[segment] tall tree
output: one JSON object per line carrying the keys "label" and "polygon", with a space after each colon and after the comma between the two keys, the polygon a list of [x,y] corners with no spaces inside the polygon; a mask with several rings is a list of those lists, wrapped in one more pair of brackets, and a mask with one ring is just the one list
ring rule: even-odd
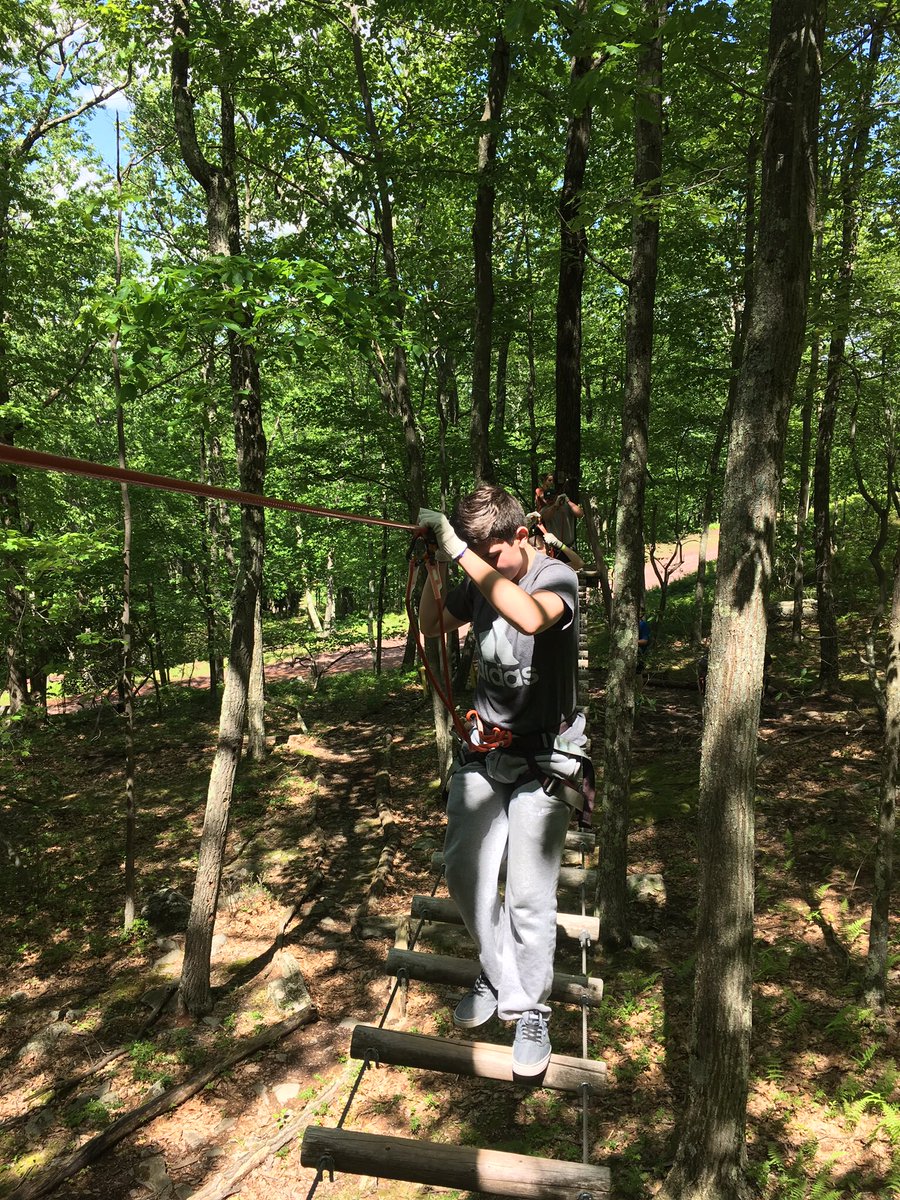
{"label": "tall tree", "polygon": [[[220,715],[218,744],[210,777],[195,886],[186,937],[184,962],[179,990],[180,1002],[193,1015],[201,1015],[211,1009],[210,957],[235,775],[240,757],[247,714],[251,665],[253,660],[256,606],[262,583],[265,526],[263,508],[242,505],[239,569],[232,602],[230,648]],[[203,154],[198,137],[193,97],[189,88],[192,40],[190,0],[174,0],[171,63],[171,91],[176,132],[184,164],[205,193],[209,254],[225,258],[241,253],[236,163],[235,110],[233,88],[237,57],[223,21],[219,52],[219,116],[220,162],[214,163]],[[226,325],[236,453],[241,490],[263,493],[267,443],[263,429],[259,371],[254,348],[247,336],[252,317],[237,303]]]}
{"label": "tall tree", "polygon": [[868,146],[874,116],[871,110],[871,100],[884,37],[884,26],[876,20],[869,35],[860,98],[842,148],[840,168],[840,255],[834,291],[834,318],[829,345],[824,396],[819,416],[814,475],[813,498],[815,533],[817,611],[820,650],[819,683],[824,690],[832,690],[839,682],[838,630],[832,579],[833,536],[831,506],[831,461],[835,422],[845,366],[845,349],[851,321],[851,302],[860,220],[859,194],[865,170]]}
{"label": "tall tree", "polygon": [[665,0],[645,0],[645,13],[651,33],[639,56],[635,111],[635,157],[632,238],[632,259],[625,333],[626,360],[622,420],[622,447],[616,524],[615,589],[613,597],[604,740],[604,773],[600,834],[604,849],[598,874],[597,899],[602,941],[610,948],[629,943],[626,903],[627,834],[638,627],[644,580],[644,520],[655,293],[658,271],[659,213],[662,167],[662,28],[666,13]]}
{"label": "tall tree", "polygon": [[472,228],[474,256],[474,285],[475,315],[473,337],[470,437],[476,482],[495,482],[494,469],[490,453],[491,398],[490,394],[495,293],[493,275],[493,258],[496,157],[503,107],[510,76],[510,48],[501,25],[496,30],[488,74],[487,93],[482,117],[477,156],[477,188]]}
{"label": "tall tree", "polygon": [[815,216],[818,117],[823,15],[819,0],[772,0],[765,102],[759,232],[753,301],[733,417],[726,475],[700,775],[699,840],[700,875],[689,1094],[675,1161],[660,1194],[666,1200],[743,1200],[750,1190],[744,1174],[752,988],[754,811],[757,738],[766,638],[766,604],[772,573],[772,556],[786,425],[802,347]]}
{"label": "tall tree", "polygon": [[875,875],[870,919],[869,942],[865,967],[866,1002],[879,1011],[886,1009],[890,932],[890,905],[893,882],[893,851],[895,835],[897,798],[900,787],[900,546],[893,563],[893,586],[888,638],[887,666],[884,684],[885,714],[881,789],[875,850]]}
{"label": "tall tree", "polygon": [[[582,300],[588,242],[582,210],[584,181],[590,147],[593,102],[587,101],[569,116],[565,152],[563,181],[559,198],[560,245],[559,274],[556,305],[555,416],[555,465],[558,478],[564,480],[566,490],[578,500],[581,480]],[[583,82],[590,71],[598,67],[607,56],[594,57],[590,50],[590,17],[593,0],[576,0],[573,10],[560,6],[560,13],[570,41],[578,48],[572,56],[570,70],[570,98],[585,95]]]}
{"label": "tall tree", "polygon": [[708,539],[719,482],[721,456],[727,443],[752,298],[752,274],[756,229],[756,197],[758,153],[758,131],[755,127],[749,137],[745,160],[744,187],[744,222],[742,287],[733,297],[731,306],[733,327],[730,351],[729,383],[726,403],[718,423],[710,457],[701,511],[701,530],[695,591],[693,644],[698,653],[704,638],[704,607],[705,601]]}

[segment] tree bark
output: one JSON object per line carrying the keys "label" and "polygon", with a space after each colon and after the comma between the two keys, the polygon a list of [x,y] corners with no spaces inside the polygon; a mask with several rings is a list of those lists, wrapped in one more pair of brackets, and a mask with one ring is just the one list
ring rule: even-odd
{"label": "tree bark", "polygon": [[474,257],[475,316],[473,333],[472,402],[470,442],[476,482],[495,482],[495,473],[490,451],[491,375],[494,292],[492,255],[495,194],[494,177],[499,130],[510,71],[510,51],[501,29],[495,31],[494,45],[488,75],[487,95],[481,120],[482,130],[479,138],[477,167],[478,181],[472,230]]}
{"label": "tree bark", "polygon": [[834,295],[835,317],[829,344],[825,389],[819,421],[814,478],[814,510],[816,557],[817,613],[820,641],[819,684],[828,693],[839,685],[839,637],[833,589],[833,536],[831,506],[831,455],[836,415],[843,379],[859,228],[859,192],[866,163],[872,116],[869,110],[875,73],[883,44],[884,26],[876,25],[872,30],[860,105],[860,120],[849,132],[841,162],[841,206],[842,210],[840,262]]}
{"label": "tree bark", "polygon": [[[643,532],[650,400],[654,305],[658,263],[660,185],[662,168],[662,27],[665,17],[665,0],[645,0],[645,15],[656,36],[644,46],[639,57],[635,127],[634,215],[632,227],[632,262],[626,323],[626,361],[622,419],[622,450],[617,507],[615,568],[604,737],[604,775],[599,837],[604,849],[598,870],[597,905],[603,944],[612,949],[629,944],[626,885],[628,813],[638,625],[644,578],[644,545]],[[650,106],[654,119],[640,115]]]}
{"label": "tree bark", "polygon": [[[581,214],[582,194],[590,144],[592,107],[589,103],[569,118],[566,144],[563,183],[559,198],[560,244],[559,276],[556,308],[555,413],[555,465],[558,487],[578,500],[581,480],[582,298],[587,248],[587,237]],[[594,65],[589,54],[573,56],[570,67],[570,90],[574,90]],[[574,13],[575,36],[578,22],[589,12],[590,0],[577,0]]]}
{"label": "tree bark", "polygon": [[[16,715],[27,702],[28,695],[26,663],[23,642],[23,631],[26,608],[26,594],[19,580],[22,564],[16,555],[3,554],[4,580],[3,590],[6,612],[5,660],[10,714]],[[13,445],[21,428],[21,421],[9,415],[12,401],[7,323],[10,303],[9,266],[9,231],[12,200],[11,167],[0,170],[0,441]],[[22,522],[17,475],[7,466],[0,469],[0,524],[5,533],[22,533]]]}
{"label": "tree bark", "polygon": [[818,332],[814,332],[810,348],[810,359],[801,414],[802,421],[798,495],[795,528],[792,627],[792,643],[799,647],[802,637],[802,624],[804,593],[804,550],[810,498],[810,464],[812,419],[819,365],[820,343]]}
{"label": "tree bark", "polygon": [[[213,1007],[209,979],[211,947],[235,776],[242,748],[254,639],[256,606],[261,587],[264,553],[264,509],[242,505],[240,558],[232,605],[230,646],[216,752],[209,782],[197,873],[186,937],[184,961],[179,992],[179,1003],[196,1017]],[[221,164],[210,164],[200,150],[194,120],[193,101],[188,88],[190,60],[190,16],[188,0],[175,0],[171,73],[173,112],[181,155],[187,169],[206,194],[209,253],[222,256],[240,253],[239,220],[235,172],[235,116],[229,81],[232,68],[227,47],[221,50],[220,116]],[[266,445],[262,422],[259,373],[254,351],[240,333],[230,327],[227,334],[236,454],[241,490],[263,493]],[[232,316],[234,325],[249,326],[250,315],[238,307]]]}
{"label": "tree bark", "polygon": [[262,595],[257,592],[254,616],[253,650],[248,692],[248,723],[247,756],[254,761],[262,761],[266,755],[265,698],[265,685],[262,622]]}
{"label": "tree bark", "polygon": [[531,494],[533,503],[539,483],[540,474],[538,455],[539,438],[537,428],[535,405],[537,381],[534,329],[534,284],[530,248],[530,240],[526,225],[524,233],[527,289],[528,302],[525,313],[526,336],[525,343],[526,358],[528,370],[525,394],[525,402],[528,425],[529,443],[529,462],[531,477]]}
{"label": "tree bark", "polygon": [[[120,486],[123,524],[122,643],[122,668],[120,678],[120,690],[124,699],[126,724],[125,751],[125,840],[123,928],[128,931],[136,917],[136,877],[135,854],[136,810],[135,783],[136,767],[135,744],[132,603],[132,542],[133,526],[129,487],[123,482]],[[116,402],[116,420],[118,464],[121,469],[127,469],[127,459],[119,347],[120,334],[118,324],[110,339],[110,351],[113,385]],[[120,286],[122,273],[121,246],[122,221],[121,194],[122,175],[119,159],[120,141],[118,118],[116,128],[116,166],[118,203],[114,239],[116,289]]]}
{"label": "tree bark", "polygon": [[894,557],[892,606],[889,628],[889,642],[884,687],[886,712],[881,791],[875,851],[873,896],[870,921],[869,942],[865,967],[865,1002],[880,1012],[887,1008],[887,980],[890,926],[890,906],[893,878],[893,851],[896,823],[896,810],[900,777],[900,547]]}
{"label": "tree bark", "polygon": [[803,342],[815,212],[820,62],[823,16],[819,0],[773,0],[770,28],[759,233],[753,301],[732,426],[726,475],[700,775],[699,840],[700,887],[695,945],[697,949],[688,1101],[675,1160],[659,1196],[664,1200],[742,1200],[751,1192],[744,1174],[752,989],[754,809],[758,726],[766,639],[766,613],[786,425]]}
{"label": "tree bark", "polygon": [[745,159],[744,197],[745,201],[743,264],[741,292],[732,299],[734,325],[730,353],[730,369],[727,399],[717,430],[711,454],[703,501],[697,575],[695,583],[694,622],[692,641],[695,651],[699,653],[705,637],[704,620],[708,537],[714,509],[714,499],[717,490],[722,451],[727,444],[753,294],[753,266],[755,249],[757,210],[756,200],[759,147],[758,131],[755,126],[749,138]]}

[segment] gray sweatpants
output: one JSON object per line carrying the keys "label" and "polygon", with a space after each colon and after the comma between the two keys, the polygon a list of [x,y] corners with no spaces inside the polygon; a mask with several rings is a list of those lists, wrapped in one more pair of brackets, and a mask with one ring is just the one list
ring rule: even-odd
{"label": "gray sweatpants", "polygon": [[[512,1021],[528,1010],[551,1011],[546,1002],[551,990],[556,936],[557,886],[561,855],[572,810],[565,802],[546,793],[537,780],[523,778],[528,766],[519,758],[501,765],[493,754],[460,767],[451,778],[448,800],[445,863],[448,888],[477,947],[483,971],[498,992],[498,1017]],[[502,903],[497,887],[504,857],[508,858],[505,893]]]}

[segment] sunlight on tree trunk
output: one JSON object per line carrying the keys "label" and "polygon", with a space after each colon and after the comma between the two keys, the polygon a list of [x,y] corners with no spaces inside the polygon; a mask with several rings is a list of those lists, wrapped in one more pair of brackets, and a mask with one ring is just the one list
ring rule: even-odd
{"label": "sunlight on tree trunk", "polygon": [[265,700],[264,649],[262,618],[262,594],[258,591],[255,605],[253,647],[248,694],[248,724],[247,755],[251,760],[262,761],[266,755]]}
{"label": "sunlight on tree trunk", "polygon": [[[235,775],[242,747],[253,653],[256,610],[262,582],[265,526],[264,509],[242,505],[240,562],[232,605],[230,649],[220,718],[218,743],[209,782],[199,861],[186,937],[178,1003],[195,1017],[211,1009],[210,955]],[[205,189],[209,253],[223,257],[240,253],[239,222],[235,170],[235,112],[230,89],[230,47],[218,48],[223,72],[219,88],[221,165],[212,165],[201,152],[194,117],[194,102],[188,87],[191,45],[189,0],[175,0],[171,68],[173,112],[182,159],[191,175]],[[236,454],[241,490],[262,494],[265,474],[266,442],[262,424],[259,372],[253,348],[234,327],[248,326],[251,317],[237,304],[227,331]]]}
{"label": "sunlight on tree trunk", "polygon": [[766,615],[786,425],[802,347],[815,216],[822,11],[817,0],[774,0],[771,17],[758,251],[752,308],[733,417],[726,476],[701,760],[699,816],[699,882],[690,1083],[675,1162],[659,1195],[662,1200],[744,1200],[751,1192],[744,1173],[751,1019],[754,867],[754,812],[758,726],[767,630]]}

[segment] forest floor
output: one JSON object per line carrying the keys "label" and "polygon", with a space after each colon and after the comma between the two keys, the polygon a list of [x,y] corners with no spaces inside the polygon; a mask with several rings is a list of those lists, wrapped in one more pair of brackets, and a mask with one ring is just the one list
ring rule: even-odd
{"label": "forest floor", "polygon": [[[300,1165],[299,1136],[278,1142],[309,1123],[336,1124],[359,1067],[347,1058],[353,1022],[378,1023],[392,990],[382,963],[413,895],[432,892],[443,821],[435,775],[430,709],[415,675],[384,675],[328,673],[314,689],[301,677],[273,683],[269,711],[273,754],[239,771],[213,960],[216,1007],[204,1023],[183,1023],[168,1011],[141,1033],[155,989],[177,979],[183,936],[161,938],[143,922],[121,937],[123,728],[112,708],[70,713],[18,731],[0,763],[2,1000],[0,1004],[0,1195],[6,1195],[151,1096],[173,1086],[285,1017],[273,985],[298,964],[318,1019],[221,1074],[183,1105],[147,1124],[56,1191],[69,1200],[227,1196],[234,1165],[256,1150],[260,1163],[233,1187],[247,1200],[296,1200],[308,1196],[315,1172]],[[860,688],[831,699],[808,692],[803,655],[776,645],[771,692],[762,712],[758,785],[756,961],[748,1146],[752,1181],[763,1200],[881,1200],[900,1195],[900,1103],[897,1026],[861,1007],[858,990],[871,892],[873,823],[879,785],[880,737],[875,712]],[[672,641],[661,649],[635,721],[630,870],[663,873],[667,895],[633,907],[633,929],[653,944],[610,958],[596,954],[589,970],[605,980],[604,1004],[589,1015],[590,1053],[608,1063],[610,1086],[589,1114],[590,1158],[611,1166],[616,1198],[652,1197],[672,1160],[676,1122],[686,1096],[696,881],[695,833],[701,718],[689,651]],[[346,1127],[570,1159],[581,1158],[581,1116],[576,1104],[554,1092],[385,1067],[365,1072]],[[190,896],[216,722],[204,691],[172,687],[161,715],[149,700],[139,708],[138,855],[141,896],[166,885]],[[413,982],[404,1016],[395,1000],[386,1026],[452,1037],[452,990]],[[411,1184],[341,1176],[319,1185],[318,1196],[339,1200],[446,1195]],[[551,1028],[556,1051],[580,1055],[581,1012],[557,1006]],[[41,1108],[49,1090],[119,1046],[125,1054],[52,1104]],[[494,1022],[473,1037],[508,1042],[510,1030]],[[603,672],[592,672],[592,702],[602,715]],[[378,815],[387,804],[396,821],[391,839]],[[558,968],[579,970],[561,945]],[[390,794],[376,785],[383,769],[390,771]],[[891,970],[892,999],[897,1005],[898,971]]]}

